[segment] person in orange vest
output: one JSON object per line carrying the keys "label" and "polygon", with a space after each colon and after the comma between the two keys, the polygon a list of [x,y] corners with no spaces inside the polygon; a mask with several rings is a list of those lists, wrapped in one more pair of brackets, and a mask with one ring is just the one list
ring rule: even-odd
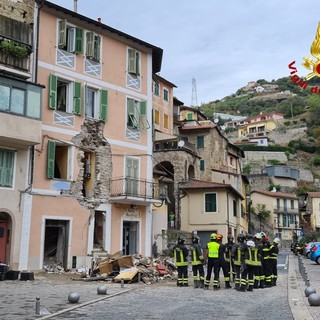
{"label": "person in orange vest", "polygon": [[177,268],[178,273],[177,286],[182,287],[188,286],[188,254],[189,254],[188,250],[185,245],[185,237],[181,234],[178,238],[178,242],[173,248],[174,261]]}
{"label": "person in orange vest", "polygon": [[207,274],[206,276],[204,289],[209,289],[209,288],[211,277],[212,270],[214,271],[213,290],[218,290],[219,289],[218,284],[219,286],[219,249],[220,245],[217,241],[217,235],[216,233],[212,233],[210,237],[210,241],[207,245],[206,247],[207,269]]}
{"label": "person in orange vest", "polygon": [[203,268],[204,260],[203,251],[200,244],[200,240],[199,236],[195,235],[194,234],[192,238],[191,253],[191,260],[192,270],[193,274],[194,288],[203,288],[204,286],[204,278],[205,280],[204,273],[204,266]]}

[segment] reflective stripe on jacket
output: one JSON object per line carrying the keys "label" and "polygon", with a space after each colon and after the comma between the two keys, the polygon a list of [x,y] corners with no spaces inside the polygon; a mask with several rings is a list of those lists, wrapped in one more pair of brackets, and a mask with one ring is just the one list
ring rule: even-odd
{"label": "reflective stripe on jacket", "polygon": [[261,266],[261,259],[259,249],[255,247],[248,247],[248,257],[245,261],[246,264],[250,266]]}

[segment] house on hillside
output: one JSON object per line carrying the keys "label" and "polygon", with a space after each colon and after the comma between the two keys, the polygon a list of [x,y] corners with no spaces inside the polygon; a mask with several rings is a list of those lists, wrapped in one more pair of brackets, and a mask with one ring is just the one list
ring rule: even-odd
{"label": "house on hillside", "polygon": [[320,232],[320,192],[308,192],[306,195],[304,202],[305,202],[305,210],[303,215],[304,225],[309,228],[313,231]]}
{"label": "house on hillside", "polygon": [[[282,241],[291,242],[297,234],[299,237],[300,227],[300,220],[299,199],[295,194],[280,192],[258,190],[254,190],[250,193],[251,201],[251,207],[255,208],[255,213],[251,213],[251,222],[253,223],[255,232],[262,231],[266,232],[270,238],[279,237]],[[259,212],[258,208],[259,203],[265,205],[265,209],[271,212],[269,216],[265,218],[259,217]]]}

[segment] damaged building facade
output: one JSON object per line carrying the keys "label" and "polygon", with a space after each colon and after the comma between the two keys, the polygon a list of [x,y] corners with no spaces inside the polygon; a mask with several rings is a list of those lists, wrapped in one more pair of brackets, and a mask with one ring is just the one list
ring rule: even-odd
{"label": "damaged building facade", "polygon": [[[152,75],[160,71],[162,59],[162,49],[114,29],[102,23],[100,19],[96,21],[46,1],[37,0],[35,6],[35,20],[38,24],[34,53],[38,60],[35,70],[37,82],[44,86],[41,108],[41,120],[36,141],[28,142],[34,146],[28,163],[32,171],[29,175],[31,180],[27,186],[18,186],[24,199],[15,202],[24,208],[16,212],[22,215],[20,226],[24,230],[17,230],[17,226],[12,227],[21,237],[14,243],[12,234],[8,237],[11,247],[6,257],[13,269],[41,270],[47,265],[58,265],[65,269],[90,266],[92,258],[118,252],[125,255],[139,253],[150,257],[152,249],[152,204],[162,204],[158,183],[154,182],[152,171]],[[12,219],[12,226],[18,220]],[[14,173],[18,169],[15,162]],[[27,176],[24,172],[24,183]]]}

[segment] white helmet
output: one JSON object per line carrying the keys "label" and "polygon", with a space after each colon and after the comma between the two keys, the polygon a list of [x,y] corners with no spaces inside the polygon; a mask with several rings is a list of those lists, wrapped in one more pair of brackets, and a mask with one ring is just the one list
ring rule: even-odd
{"label": "white helmet", "polygon": [[273,243],[280,244],[281,240],[277,237],[273,240]]}
{"label": "white helmet", "polygon": [[258,239],[259,240],[263,239],[262,238],[261,234],[260,233],[256,233],[254,236],[254,238]]}

